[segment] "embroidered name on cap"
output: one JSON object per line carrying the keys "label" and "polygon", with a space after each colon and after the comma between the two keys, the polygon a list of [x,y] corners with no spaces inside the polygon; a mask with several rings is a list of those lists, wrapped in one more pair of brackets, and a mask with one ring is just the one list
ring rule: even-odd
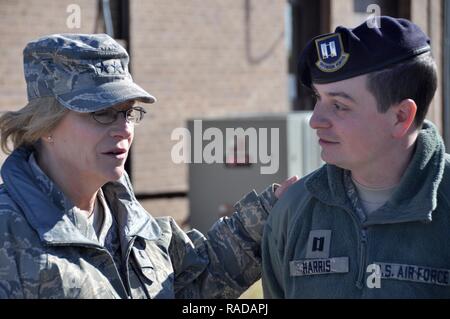
{"label": "embroidered name on cap", "polygon": [[346,53],[344,49],[341,36],[338,32],[315,40],[316,47],[318,56],[318,60],[316,63],[316,65],[321,71],[329,73],[338,71],[340,69],[346,64],[351,54]]}

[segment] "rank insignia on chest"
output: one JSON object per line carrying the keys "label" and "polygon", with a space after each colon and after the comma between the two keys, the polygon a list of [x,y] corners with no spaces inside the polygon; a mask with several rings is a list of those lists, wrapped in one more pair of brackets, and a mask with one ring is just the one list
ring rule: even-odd
{"label": "rank insignia on chest", "polygon": [[289,264],[290,268],[290,275],[296,277],[301,276],[318,275],[336,273],[348,273],[349,269],[349,257],[330,257],[330,249],[332,230],[311,230],[308,239],[306,246],[306,252],[305,259],[291,260]]}
{"label": "rank insignia on chest", "polygon": [[309,235],[307,244],[306,259],[319,258],[329,258],[330,254],[331,230],[312,230]]}

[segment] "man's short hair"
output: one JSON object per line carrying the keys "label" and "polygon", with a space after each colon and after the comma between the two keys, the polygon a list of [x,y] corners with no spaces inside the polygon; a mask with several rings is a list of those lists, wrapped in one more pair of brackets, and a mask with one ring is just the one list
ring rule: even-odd
{"label": "man's short hair", "polygon": [[376,97],[379,112],[384,113],[393,105],[401,102],[406,99],[414,100],[417,106],[417,111],[415,121],[417,128],[421,128],[437,88],[437,66],[430,52],[417,56],[411,59],[382,70],[369,73],[367,79],[367,88]]}

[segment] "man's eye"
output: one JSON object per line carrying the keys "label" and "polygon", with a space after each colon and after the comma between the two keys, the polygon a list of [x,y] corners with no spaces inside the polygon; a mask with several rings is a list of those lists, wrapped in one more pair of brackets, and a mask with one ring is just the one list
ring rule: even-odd
{"label": "man's eye", "polygon": [[336,103],[335,102],[334,106],[336,110],[341,111],[345,111],[347,108],[343,106]]}

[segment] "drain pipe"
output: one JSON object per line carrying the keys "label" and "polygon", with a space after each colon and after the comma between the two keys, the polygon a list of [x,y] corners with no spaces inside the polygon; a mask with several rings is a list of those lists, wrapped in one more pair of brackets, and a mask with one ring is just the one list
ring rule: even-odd
{"label": "drain pipe", "polygon": [[110,1],[108,0],[102,0],[102,7],[104,22],[105,20],[106,33],[113,38],[115,37],[114,35],[114,31],[112,19],[110,4]]}

